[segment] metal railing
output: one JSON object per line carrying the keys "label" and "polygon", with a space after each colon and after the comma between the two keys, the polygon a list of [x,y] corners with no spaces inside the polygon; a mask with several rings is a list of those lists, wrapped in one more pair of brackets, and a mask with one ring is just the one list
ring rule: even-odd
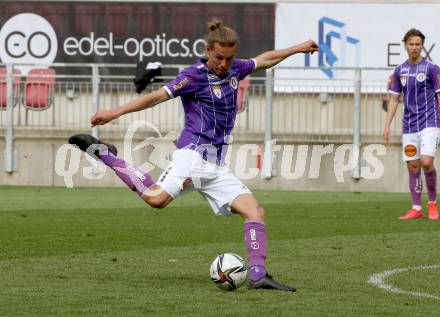
{"label": "metal railing", "polygon": [[[253,76],[246,93],[248,106],[244,112],[237,115],[233,139],[248,138],[269,144],[269,140],[276,139],[282,142],[331,142],[352,143],[359,148],[362,142],[381,142],[387,97],[386,82],[391,69],[355,69],[349,68],[339,69],[343,75],[336,79],[323,80],[321,75],[317,75],[319,68],[277,68],[275,75],[272,69],[259,77]],[[14,171],[14,157],[13,140],[16,135],[24,135],[34,137],[49,137],[64,136],[73,132],[90,131],[96,136],[100,135],[113,138],[122,138],[131,123],[136,120],[148,121],[164,134],[174,131],[178,133],[183,126],[183,111],[178,98],[168,101],[157,107],[126,115],[104,126],[96,127],[92,130],[90,126],[90,117],[99,109],[108,109],[125,103],[137,96],[133,83],[135,65],[83,64],[54,64],[49,67],[56,69],[56,78],[51,95],[50,104],[46,107],[33,108],[26,104],[24,93],[26,93],[28,76],[14,74],[14,65],[7,65],[6,84],[7,104],[0,112],[0,133],[6,138],[5,159],[5,170]],[[147,87],[147,92],[158,88],[173,78],[186,65],[164,65],[166,75],[162,77],[163,83],[153,83]],[[401,122],[396,118],[393,129],[396,140],[401,132]],[[13,79],[18,77],[21,79],[16,88]],[[145,127],[144,133],[154,133],[151,129]],[[281,75],[276,72],[284,71]]]}

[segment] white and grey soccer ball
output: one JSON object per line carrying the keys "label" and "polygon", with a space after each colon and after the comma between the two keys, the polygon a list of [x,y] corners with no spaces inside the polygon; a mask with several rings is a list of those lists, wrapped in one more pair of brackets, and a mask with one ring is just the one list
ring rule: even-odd
{"label": "white and grey soccer ball", "polygon": [[217,256],[212,263],[210,269],[210,274],[211,278],[215,284],[220,288],[227,291],[231,291],[237,289],[245,283],[248,273],[248,269],[246,264],[242,257],[236,254],[230,253],[225,253]]}

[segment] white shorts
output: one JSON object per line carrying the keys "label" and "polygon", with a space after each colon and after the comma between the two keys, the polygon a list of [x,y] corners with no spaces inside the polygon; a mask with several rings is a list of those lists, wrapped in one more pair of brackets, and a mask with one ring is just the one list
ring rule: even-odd
{"label": "white shorts", "polygon": [[[197,151],[189,149],[179,149],[173,152],[171,161],[159,178],[157,184],[171,196],[174,198],[182,194],[197,190],[206,198],[215,214],[227,216],[232,215],[230,205],[236,197],[242,194],[252,194],[250,190],[234,175],[227,166],[221,166],[205,161]],[[192,183],[183,187],[183,183],[191,178]]]}
{"label": "white shorts", "polygon": [[402,153],[404,161],[410,161],[419,159],[422,156],[428,156],[435,157],[435,156],[440,135],[440,128],[431,127],[433,128],[426,128],[416,133],[407,134],[403,134],[402,139]]}

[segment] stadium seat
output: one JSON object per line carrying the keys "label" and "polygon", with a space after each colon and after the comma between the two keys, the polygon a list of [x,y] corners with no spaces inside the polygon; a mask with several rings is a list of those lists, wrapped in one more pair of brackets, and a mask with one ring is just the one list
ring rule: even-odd
{"label": "stadium seat", "polygon": [[84,3],[84,4],[73,6],[73,10],[72,14],[73,18],[73,31],[75,35],[80,36],[90,36],[90,32],[95,32],[95,34],[99,34],[104,31],[105,23],[103,23],[102,16],[105,12],[105,5],[101,4],[94,4]]}
{"label": "stadium seat", "polygon": [[237,109],[237,113],[241,113],[241,112],[245,111],[248,105],[248,89],[250,84],[250,80],[248,79],[244,79],[240,81],[237,96],[237,100],[236,105]]}
{"label": "stadium seat", "polygon": [[[7,72],[6,67],[0,67],[0,110],[5,110],[7,107]],[[14,105],[15,106],[18,100],[19,85],[21,80],[21,76],[20,78],[21,73],[18,69],[14,69],[13,73],[14,75],[13,87]]]}
{"label": "stadium seat", "polygon": [[106,6],[107,32],[112,32],[116,38],[124,38],[129,32],[130,19],[133,15],[133,7],[129,5],[110,4]]}
{"label": "stadium seat", "polygon": [[156,34],[157,34],[156,30],[156,26],[154,22],[154,13],[153,6],[149,5],[146,5],[146,3],[142,3],[136,10],[136,12],[138,15],[138,21],[137,28],[134,28],[138,31],[137,35],[141,37],[152,37]]}
{"label": "stadium seat", "polygon": [[264,6],[246,6],[244,10],[243,14],[241,18],[244,32],[242,36],[243,40],[257,40],[261,39],[261,34],[265,34],[268,39],[274,39],[275,32],[269,31],[273,29],[275,24],[274,19],[275,13],[268,9]]}
{"label": "stadium seat", "polygon": [[233,24],[234,18],[237,14],[237,5],[226,6],[222,5],[215,5],[214,3],[210,5],[205,7],[205,16],[207,21],[213,18],[214,17],[221,20],[224,24],[224,25],[228,25],[228,26]]}
{"label": "stadium seat", "polygon": [[55,70],[51,68],[39,68],[30,70],[24,86],[24,96],[23,100],[24,105],[27,109],[34,110],[43,110],[48,108],[52,104],[53,100],[54,89],[55,79]]}
{"label": "stadium seat", "polygon": [[[182,36],[190,38],[194,38],[198,31],[198,17],[203,15],[203,8],[199,6],[165,6],[161,8],[162,12],[161,13],[165,15],[169,15],[171,19],[164,19],[161,21],[163,30],[169,30],[170,33],[177,37]],[[172,22],[170,25],[170,20]]]}

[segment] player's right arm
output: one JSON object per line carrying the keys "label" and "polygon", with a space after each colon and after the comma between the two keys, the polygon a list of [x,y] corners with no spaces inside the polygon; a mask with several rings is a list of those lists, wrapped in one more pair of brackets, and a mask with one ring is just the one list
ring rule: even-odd
{"label": "player's right arm", "polygon": [[198,87],[198,80],[197,71],[194,65],[181,71],[175,79],[163,87],[148,94],[143,95],[121,106],[108,110],[100,110],[92,117],[91,121],[92,125],[103,125],[125,114],[139,111],[153,107],[160,103],[176,97],[195,92]]}
{"label": "player's right arm", "polygon": [[389,78],[388,85],[387,85],[389,96],[387,111],[384,130],[383,135],[385,141],[388,142],[391,137],[391,124],[396,112],[399,102],[400,94],[402,90],[401,83],[399,79],[399,72],[401,68],[397,67],[394,72]]}
{"label": "player's right arm", "polygon": [[388,103],[387,113],[384,130],[383,136],[385,141],[387,142],[390,140],[391,136],[391,124],[396,112],[399,102],[399,95],[397,94],[390,94],[390,95]]}
{"label": "player's right arm", "polygon": [[159,89],[147,94],[139,96],[139,97],[129,102],[118,107],[107,110],[100,110],[91,118],[91,122],[92,126],[105,124],[123,115],[128,113],[140,111],[154,106],[171,98],[164,88]]}

